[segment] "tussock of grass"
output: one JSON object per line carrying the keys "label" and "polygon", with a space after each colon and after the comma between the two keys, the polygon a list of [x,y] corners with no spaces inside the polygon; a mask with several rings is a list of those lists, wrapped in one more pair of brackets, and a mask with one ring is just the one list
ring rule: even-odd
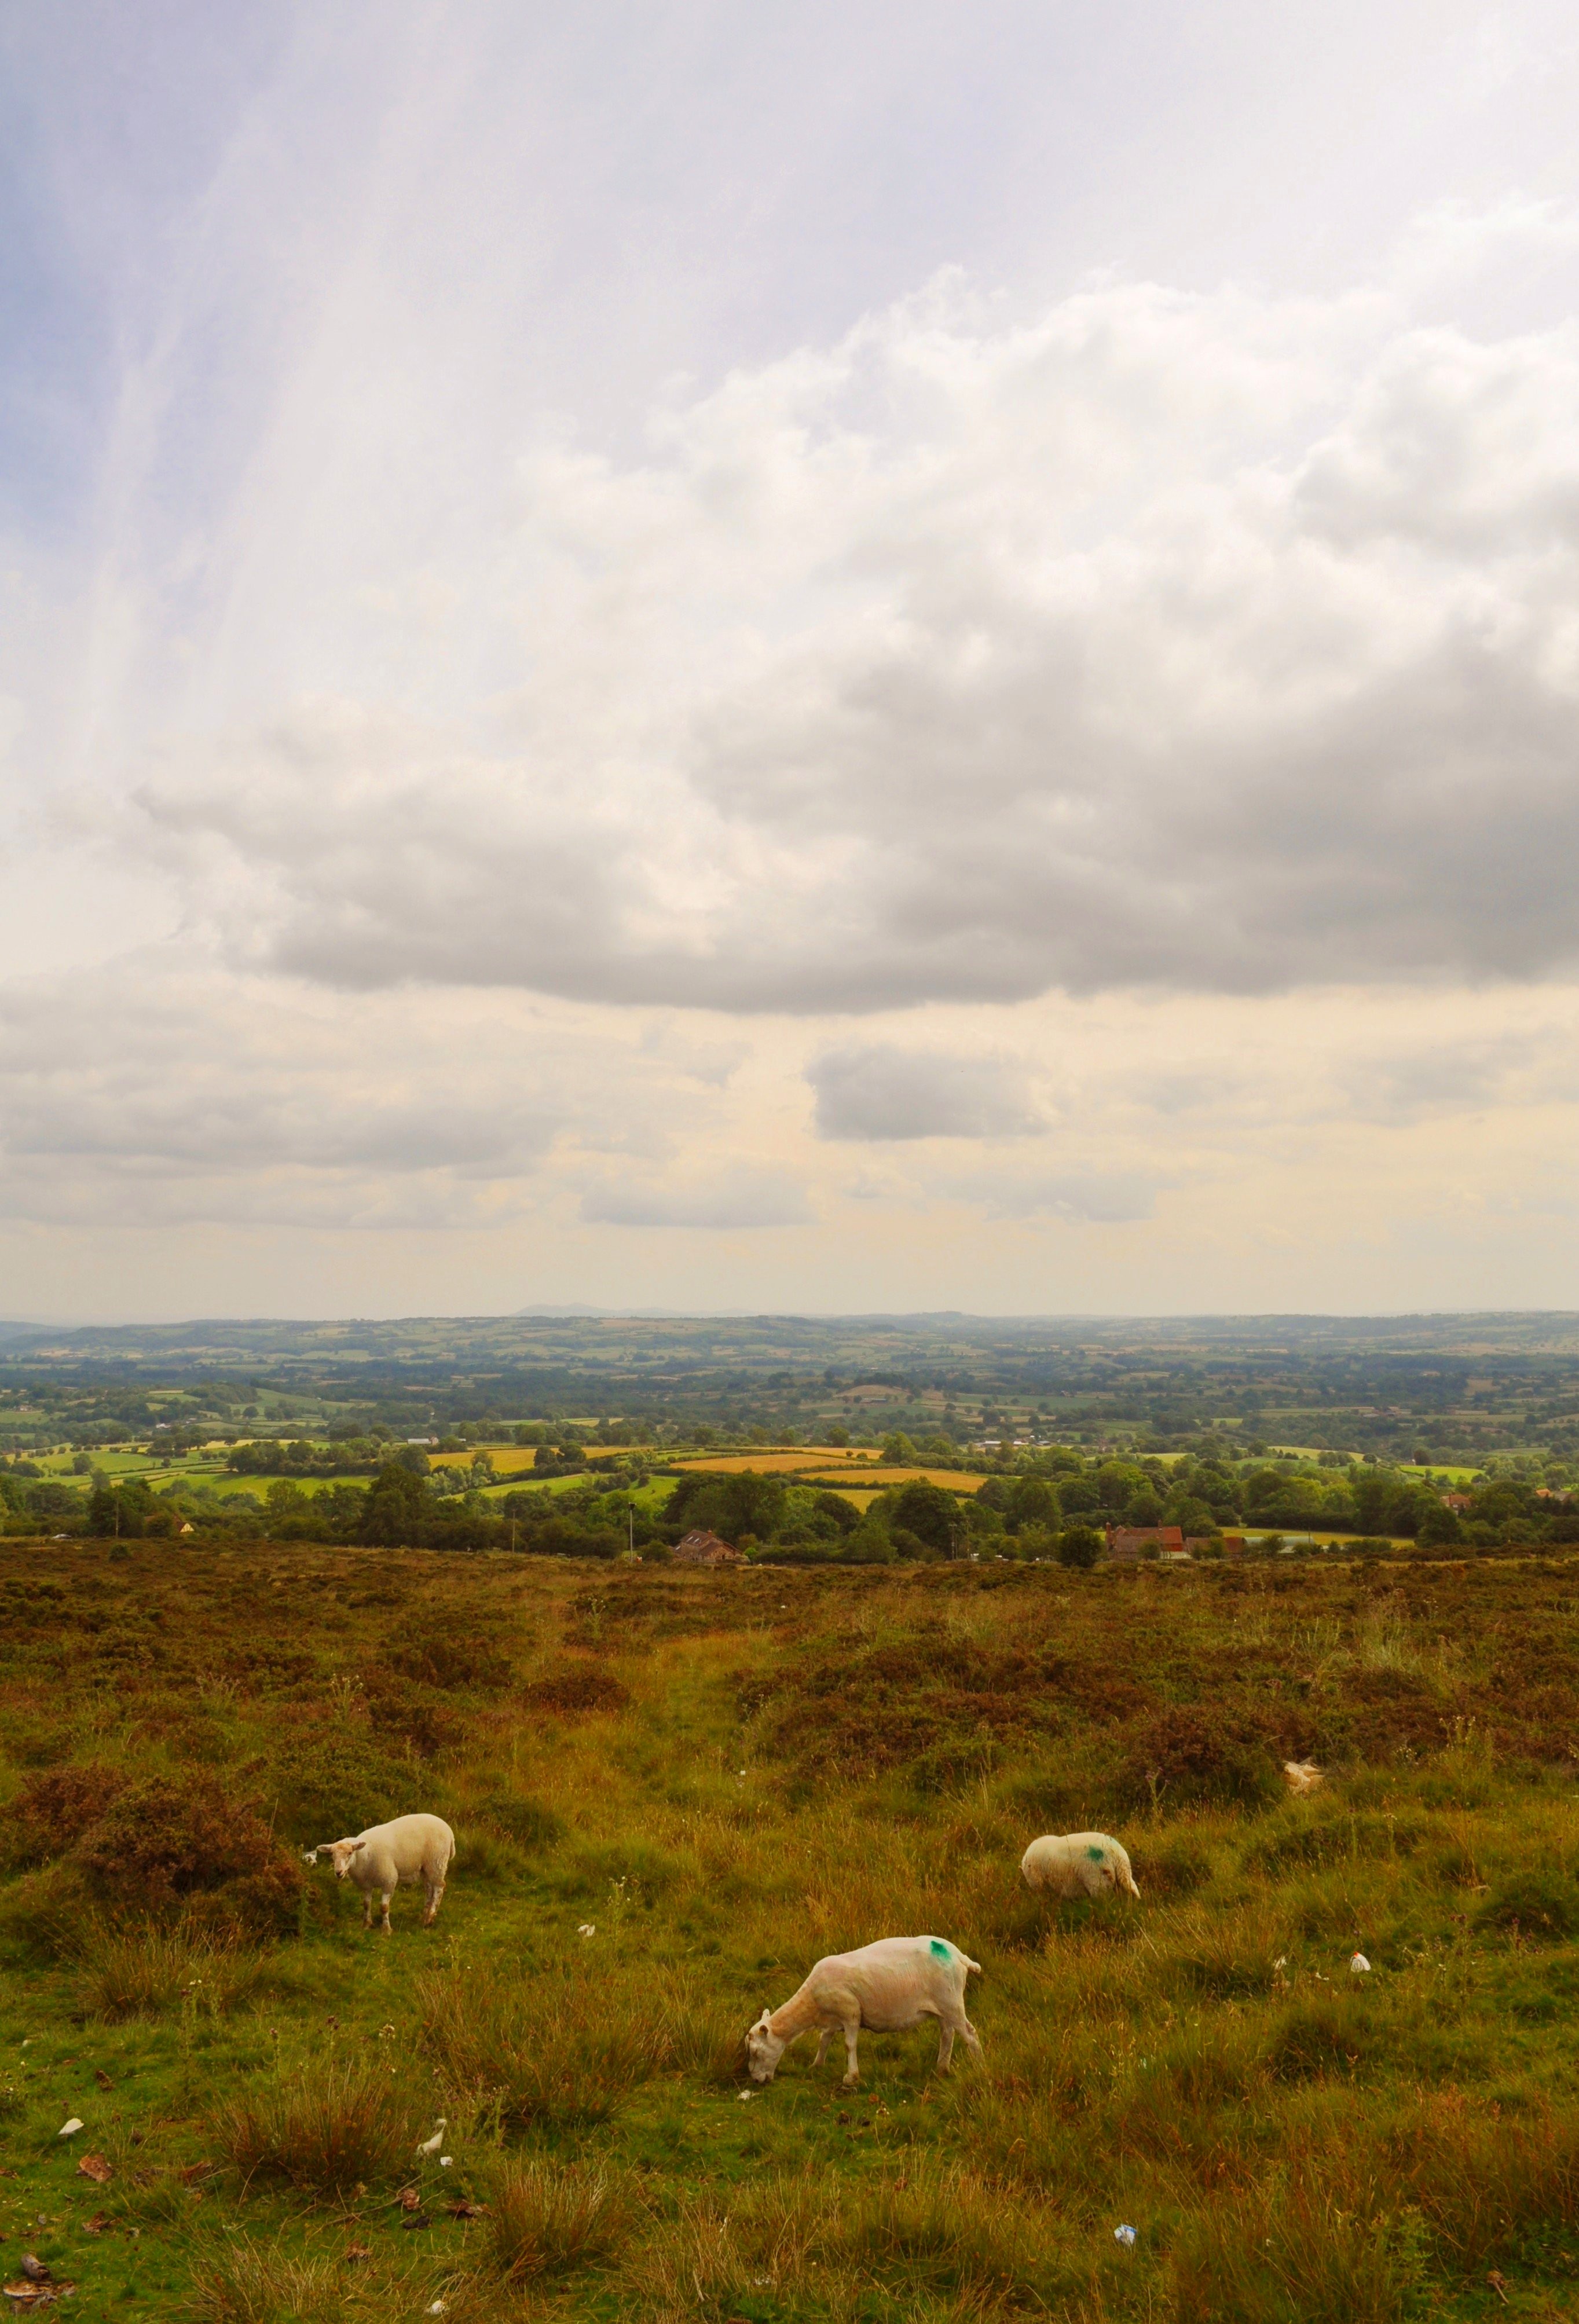
{"label": "tussock of grass", "polygon": [[628,2246],[645,2216],[632,2175],[595,2163],[558,2164],[544,2161],[512,2161],[502,2167],[490,2181],[486,2242],[489,2263],[501,2276],[518,2283],[566,2274],[611,2257]]}
{"label": "tussock of grass", "polygon": [[337,2197],[409,2173],[416,2144],[430,2126],[427,2114],[383,2056],[354,2052],[312,2059],[296,2067],[262,2077],[212,2116],[211,2131],[226,2158],[245,2181],[280,2180],[315,2196]]}
{"label": "tussock of grass", "polygon": [[179,1930],[110,1930],[101,1926],[89,1933],[81,1947],[80,2005],[85,2015],[114,2023],[158,2015],[186,2004],[210,2014],[226,2014],[259,1998],[277,1981],[267,1959],[254,1950],[216,1942]]}
{"label": "tussock of grass", "polygon": [[776,2173],[731,2191],[684,2199],[625,2261],[626,2280],[642,2313],[655,2319],[747,2311],[781,2315],[849,2314],[897,2319],[936,2313],[1041,2312],[1092,2292],[1096,2271],[1075,2253],[1074,2241],[1057,2212],[971,2172],[923,2160],[907,2173],[860,2184],[830,2172]]}
{"label": "tussock of grass", "polygon": [[242,2235],[204,2254],[193,2269],[191,2292],[182,2312],[196,2324],[332,2324],[347,2316],[387,2311],[387,2286],[365,2283],[332,2258],[295,2255]]}
{"label": "tussock of grass", "polygon": [[518,2127],[535,2126],[584,2126],[606,2121],[636,2088],[663,2069],[672,2053],[667,2014],[655,2007],[652,1980],[607,1961],[573,1960],[559,1969],[528,1980],[490,1960],[456,1961],[421,1979],[418,1987],[424,2043],[449,2087],[497,2105],[503,2121]]}

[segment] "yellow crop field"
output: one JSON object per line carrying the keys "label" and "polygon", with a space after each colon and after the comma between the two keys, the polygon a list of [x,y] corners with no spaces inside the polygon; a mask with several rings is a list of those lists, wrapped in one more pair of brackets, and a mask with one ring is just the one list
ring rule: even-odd
{"label": "yellow crop field", "polygon": [[917,1465],[884,1465],[863,1456],[846,1457],[842,1448],[833,1448],[831,1452],[743,1453],[676,1459],[673,1464],[688,1472],[723,1473],[790,1474],[825,1481],[841,1490],[847,1482],[876,1489],[921,1480],[961,1493],[974,1493],[986,1480],[985,1474]]}

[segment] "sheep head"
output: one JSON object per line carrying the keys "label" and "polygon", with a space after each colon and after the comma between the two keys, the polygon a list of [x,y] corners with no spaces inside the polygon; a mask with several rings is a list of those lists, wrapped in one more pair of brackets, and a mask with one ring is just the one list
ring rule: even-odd
{"label": "sheep head", "polygon": [[759,2084],[770,2082],[788,2044],[771,2032],[771,2014],[765,2006],[760,2018],[748,2031],[745,2041],[747,2070],[752,2080]]}

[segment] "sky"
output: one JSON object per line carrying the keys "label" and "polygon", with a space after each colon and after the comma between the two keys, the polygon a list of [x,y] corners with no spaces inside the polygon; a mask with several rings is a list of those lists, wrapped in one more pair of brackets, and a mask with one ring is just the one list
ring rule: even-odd
{"label": "sky", "polygon": [[0,14],[0,1319],[494,1313],[553,1301],[686,1308],[1154,1314],[1579,1306],[1579,23],[1561,5],[1210,0],[675,0],[550,9],[532,0],[28,0]]}

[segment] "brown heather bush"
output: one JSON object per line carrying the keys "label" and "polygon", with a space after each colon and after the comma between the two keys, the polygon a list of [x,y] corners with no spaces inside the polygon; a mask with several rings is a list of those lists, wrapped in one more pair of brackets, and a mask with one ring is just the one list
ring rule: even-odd
{"label": "brown heather bush", "polygon": [[75,1848],[74,1856],[91,1890],[106,1904],[158,1917],[181,1913],[189,1920],[261,1937],[282,1935],[294,1930],[304,1884],[302,1865],[258,1814],[255,1804],[235,1795],[218,1776],[206,1770],[188,1769],[178,1775],[152,1775],[119,1788]]}
{"label": "brown heather bush", "polygon": [[626,1708],[632,1700],[629,1690],[609,1672],[589,1658],[563,1661],[522,1690],[522,1700],[532,1709],[562,1716],[617,1712]]}
{"label": "brown heather bush", "polygon": [[28,1779],[6,1807],[0,1825],[6,1863],[18,1868],[38,1866],[67,1852],[102,1819],[128,1780],[124,1769],[101,1763],[60,1766]]}

